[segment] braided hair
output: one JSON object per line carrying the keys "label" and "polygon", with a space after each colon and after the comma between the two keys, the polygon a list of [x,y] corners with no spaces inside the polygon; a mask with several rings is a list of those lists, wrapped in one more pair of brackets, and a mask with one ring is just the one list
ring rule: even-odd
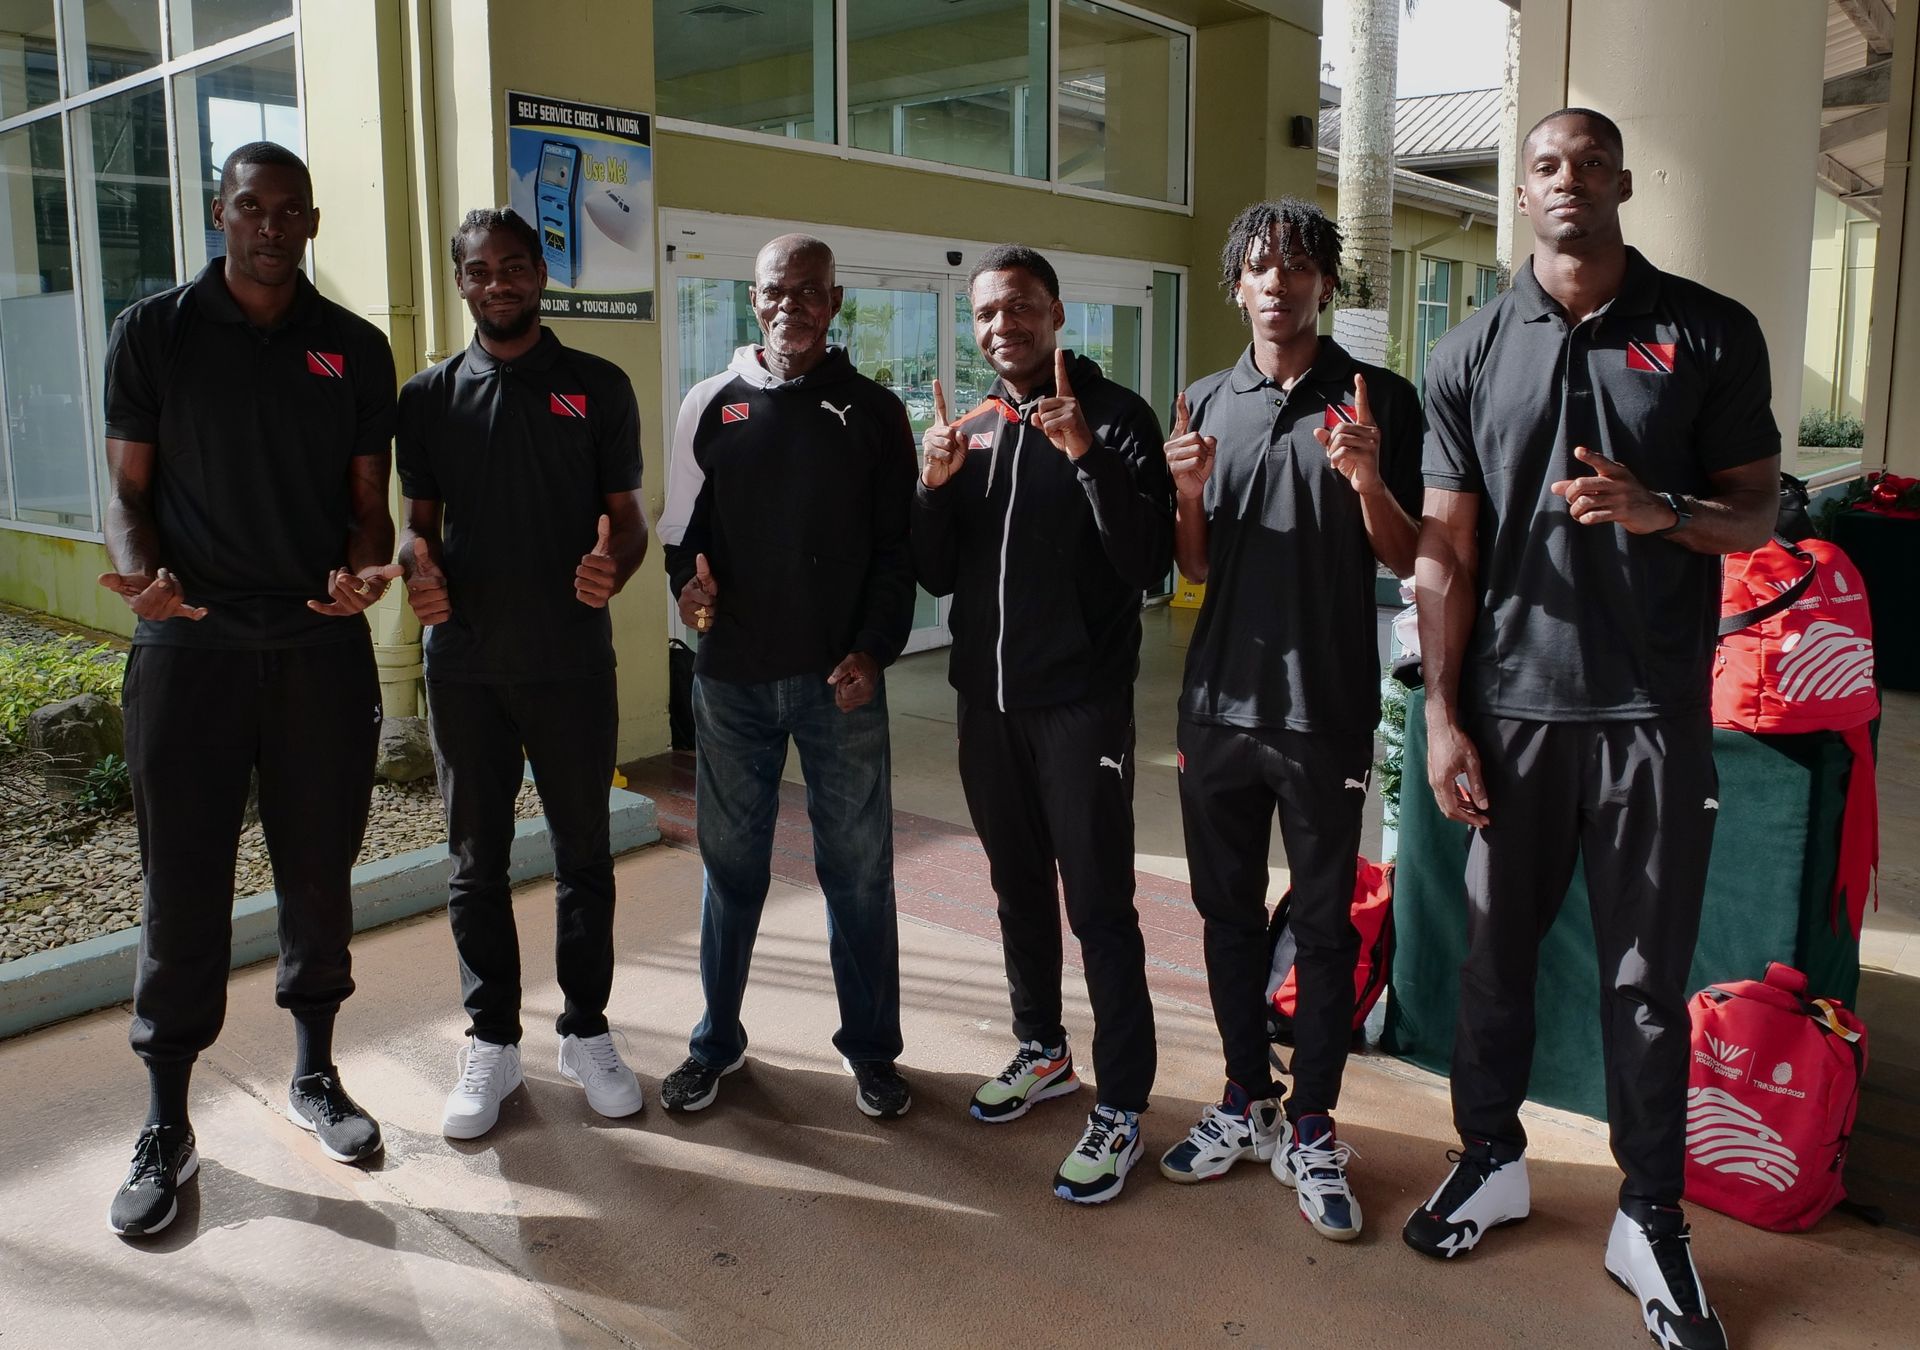
{"label": "braided hair", "polygon": [[1221,254],[1221,283],[1229,304],[1236,303],[1237,288],[1246,260],[1255,244],[1270,241],[1284,254],[1298,251],[1309,255],[1322,274],[1339,279],[1341,259],[1341,233],[1335,222],[1316,205],[1291,195],[1246,206],[1234,219]]}

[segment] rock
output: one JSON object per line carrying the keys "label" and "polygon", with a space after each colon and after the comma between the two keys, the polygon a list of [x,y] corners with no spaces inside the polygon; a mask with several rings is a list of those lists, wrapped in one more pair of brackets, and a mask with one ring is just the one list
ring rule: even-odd
{"label": "rock", "polygon": [[54,798],[71,798],[79,793],[88,772],[108,755],[124,756],[124,726],[121,708],[111,700],[91,692],[45,706],[29,715],[26,725],[26,742],[28,749],[48,756],[43,775],[46,790]]}
{"label": "rock", "polygon": [[385,717],[381,723],[375,769],[376,777],[389,782],[404,783],[431,777],[436,773],[429,732],[425,720],[417,717]]}

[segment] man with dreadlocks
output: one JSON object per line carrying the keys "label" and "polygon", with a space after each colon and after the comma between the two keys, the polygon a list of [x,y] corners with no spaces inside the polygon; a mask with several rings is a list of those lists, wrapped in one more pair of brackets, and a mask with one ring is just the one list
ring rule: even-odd
{"label": "man with dreadlocks", "polygon": [[[1160,1163],[1166,1177],[1188,1183],[1219,1176],[1242,1158],[1270,1159],[1275,1176],[1295,1190],[1303,1218],[1329,1239],[1352,1240],[1362,1225],[1332,1121],[1351,1035],[1358,939],[1349,915],[1379,701],[1373,584],[1378,561],[1407,576],[1415,553],[1423,421],[1417,394],[1406,379],[1358,361],[1316,327],[1338,284],[1341,240],[1335,223],[1309,202],[1284,198],[1248,206],[1234,221],[1221,257],[1221,285],[1251,331],[1251,342],[1234,367],[1205,377],[1179,398],[1166,454],[1176,491],[1174,555],[1183,575],[1208,587],[1190,644],[1179,711],[1180,794],[1194,899],[1204,921],[1209,988],[1226,1059],[1226,1091]],[[1291,878],[1290,925],[1298,946],[1293,1089],[1283,1108],[1270,1072],[1266,1031],[1268,853],[1276,809]]]}

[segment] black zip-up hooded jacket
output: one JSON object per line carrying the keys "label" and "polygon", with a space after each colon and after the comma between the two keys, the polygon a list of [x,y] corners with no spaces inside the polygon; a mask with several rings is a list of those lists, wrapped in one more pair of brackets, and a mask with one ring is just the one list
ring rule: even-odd
{"label": "black zip-up hooded jacket", "polygon": [[830,347],[819,365],[796,379],[781,382],[766,369],[755,346],[741,346],[725,371],[692,387],[676,423],[665,508],[660,523],[671,596],[679,596],[704,552],[718,588],[715,625],[700,641],[695,668],[705,676],[740,683],[758,683],[814,672],[824,675],[852,652],[867,652],[883,669],[899,655],[912,624],[914,585],[907,535],[916,457],[906,409],[889,390],[857,372],[841,347]]}
{"label": "black zip-up hooded jacket", "polygon": [[1068,375],[1093,437],[1093,445],[1076,463],[1030,422],[1034,403],[1053,392],[1051,378],[1022,405],[997,380],[985,402],[954,423],[969,450],[959,472],[936,490],[916,481],[912,543],[919,583],[935,595],[952,594],[949,682],[964,696],[1006,710],[1048,706],[1102,695],[1131,682],[1137,675],[1143,592],[1160,587],[1171,563],[1172,493],[1160,424],[1143,398],[1105,377],[1096,362],[1074,355]]}

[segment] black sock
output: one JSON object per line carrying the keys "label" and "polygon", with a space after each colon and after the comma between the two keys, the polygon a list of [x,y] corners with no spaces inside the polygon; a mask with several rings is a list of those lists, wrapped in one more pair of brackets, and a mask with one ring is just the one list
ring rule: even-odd
{"label": "black sock", "polygon": [[149,1084],[149,1109],[146,1125],[158,1124],[169,1129],[182,1129],[188,1125],[188,1093],[193,1061],[148,1062]]}
{"label": "black sock", "polygon": [[295,1079],[319,1072],[333,1072],[332,1043],[335,1013],[330,1011],[323,1013],[302,1014],[295,1016],[296,1056],[293,1074]]}

